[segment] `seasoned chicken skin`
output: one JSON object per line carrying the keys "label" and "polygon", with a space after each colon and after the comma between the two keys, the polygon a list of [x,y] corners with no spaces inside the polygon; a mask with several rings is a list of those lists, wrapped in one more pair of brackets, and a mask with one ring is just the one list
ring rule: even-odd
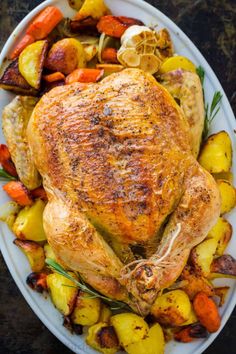
{"label": "seasoned chicken skin", "polygon": [[[192,154],[191,127],[180,108],[167,90],[150,75],[138,69],[127,69],[109,76],[99,83],[86,85],[76,84],[56,88],[45,94],[35,108],[28,127],[28,138],[36,166],[43,178],[43,182],[49,200],[44,213],[44,225],[48,240],[58,258],[66,267],[79,272],[86,282],[102,293],[112,298],[124,301],[142,314],[147,314],[159,291],[173,283],[180,274],[186,262],[191,248],[203,240],[219,215],[220,205],[219,193],[216,184],[210,174],[201,168]],[[138,248],[140,259],[134,258]]]}

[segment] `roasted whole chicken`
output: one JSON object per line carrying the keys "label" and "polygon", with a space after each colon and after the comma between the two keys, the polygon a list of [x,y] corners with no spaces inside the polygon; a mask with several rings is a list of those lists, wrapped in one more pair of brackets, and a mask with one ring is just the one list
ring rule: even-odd
{"label": "roasted whole chicken", "polygon": [[[115,73],[95,84],[74,84],[55,88],[43,96],[33,112],[28,127],[28,140],[34,159],[35,164],[43,179],[43,183],[49,200],[44,213],[44,226],[48,239],[59,261],[68,269],[78,271],[85,281],[97,290],[108,297],[126,302],[136,311],[143,315],[147,314],[161,289],[169,287],[179,276],[187,260],[192,248],[203,240],[218,218],[220,210],[220,199],[218,189],[212,176],[201,167],[196,160],[201,139],[204,116],[201,86],[197,75],[192,73],[183,89],[183,83],[186,79],[186,73],[180,70],[171,73],[161,78],[163,85],[157,83],[153,76],[138,69],[126,69],[119,73]],[[179,100],[179,106],[172,95]]]}

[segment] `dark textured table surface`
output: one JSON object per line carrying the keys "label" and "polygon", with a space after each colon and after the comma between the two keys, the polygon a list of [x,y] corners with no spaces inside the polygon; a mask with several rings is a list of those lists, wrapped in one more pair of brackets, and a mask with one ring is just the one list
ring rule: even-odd
{"label": "dark textured table surface", "polygon": [[[236,1],[232,0],[210,0],[206,1],[198,0],[193,1],[187,0],[149,0],[148,2],[155,6],[168,16],[188,35],[201,51],[217,75],[226,93],[234,111],[236,113]],[[17,288],[0,254],[0,353],[5,354],[41,354],[72,353],[58,341],[44,326],[31,310]],[[29,11],[43,1],[40,0],[0,0],[0,46],[2,46],[15,26]],[[206,350],[205,354],[231,354],[236,353],[236,309],[232,315],[222,332],[210,347]]]}

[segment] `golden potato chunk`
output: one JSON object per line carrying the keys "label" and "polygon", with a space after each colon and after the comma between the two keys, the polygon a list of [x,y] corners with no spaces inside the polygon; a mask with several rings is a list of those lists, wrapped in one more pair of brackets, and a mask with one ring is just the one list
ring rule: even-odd
{"label": "golden potato chunk", "polygon": [[93,325],[97,323],[99,319],[101,307],[101,300],[98,298],[92,298],[87,294],[81,291],[77,297],[74,310],[72,314],[72,320],[75,324],[79,324],[85,326],[89,326]]}
{"label": "golden potato chunk", "polygon": [[133,313],[122,313],[113,316],[109,319],[111,324],[114,328],[118,337],[120,345],[123,347],[125,347],[131,344],[139,341],[145,338],[148,333],[149,329],[148,325],[144,320],[143,318]]}
{"label": "golden potato chunk", "polygon": [[180,326],[185,326],[190,325],[194,323],[198,322],[198,319],[194,311],[193,306],[191,306],[191,309],[188,320],[182,323]]}
{"label": "golden potato chunk", "polygon": [[188,320],[190,315],[191,309],[191,304],[188,295],[182,290],[174,290],[166,293],[158,297],[155,301],[151,309],[151,314],[162,324],[176,326],[180,325],[184,322]]}
{"label": "golden potato chunk", "polygon": [[101,17],[110,13],[110,12],[105,3],[104,0],[85,0],[82,6],[79,11],[76,15],[75,18],[76,20],[80,20],[84,19],[88,17],[92,17],[92,18],[97,20]]}
{"label": "golden potato chunk", "polygon": [[207,239],[198,245],[192,250],[191,255],[191,260],[197,272],[204,277],[208,277],[210,273],[210,267],[214,257],[214,255],[216,251],[218,243],[216,239],[212,238],[208,239]]}
{"label": "golden potato chunk", "polygon": [[45,207],[45,203],[42,200],[38,199],[32,206],[28,206],[22,209],[19,213],[12,227],[13,231],[17,237],[24,240],[24,239],[28,240],[37,241],[37,242],[46,240],[46,235],[43,226],[43,212]]}
{"label": "golden potato chunk", "polygon": [[68,0],[69,6],[74,9],[74,10],[79,11],[83,4],[85,0]]}
{"label": "golden potato chunk", "polygon": [[[75,286],[74,282],[65,277],[61,275],[56,273],[53,273],[48,275],[46,280],[52,301],[56,308],[65,316],[66,316],[70,315],[73,310],[76,299],[78,293],[78,289]],[[73,272],[69,274],[76,278]]]}
{"label": "golden potato chunk", "polygon": [[53,71],[59,71],[65,74],[69,74],[73,71],[78,68],[84,68],[86,65],[86,55],[83,46],[80,41],[74,38],[65,38],[53,44],[53,45],[49,52],[44,66]]}
{"label": "golden potato chunk", "polygon": [[105,323],[100,322],[88,328],[88,334],[86,338],[86,343],[98,351],[105,354],[114,354],[119,351],[119,342],[117,336],[113,327],[109,326]]}
{"label": "golden potato chunk", "polygon": [[29,84],[29,85],[37,90],[40,88],[42,72],[48,46],[48,42],[45,40],[41,40],[33,43],[26,47],[21,53],[19,57],[19,70],[21,74]]}
{"label": "golden potato chunk", "polygon": [[204,145],[202,149],[198,160],[202,167],[211,173],[216,173],[229,172],[232,164],[232,147],[231,140],[227,132],[221,130],[221,132],[211,135],[207,140]]}
{"label": "golden potato chunk", "polygon": [[218,243],[216,251],[216,255],[219,256],[223,255],[224,252],[231,238],[232,234],[232,227],[230,223],[225,219],[221,217],[220,216],[217,222],[214,226],[209,232],[207,238],[211,238],[215,239]]}
{"label": "golden potato chunk", "polygon": [[236,192],[234,187],[229,181],[223,180],[217,180],[217,184],[220,191],[221,199],[221,215],[222,215],[229,212],[230,211],[235,207],[236,203]]}
{"label": "golden potato chunk", "polygon": [[45,264],[45,259],[43,247],[38,244],[38,243],[31,241],[16,239],[15,238],[14,243],[14,244],[19,247],[26,256],[27,257],[33,272],[39,272],[44,268]]}
{"label": "golden potato chunk", "polygon": [[148,333],[146,337],[138,342],[132,343],[125,347],[125,351],[126,350],[128,354],[164,354],[165,341],[163,331],[161,327],[158,323],[156,323],[150,328]]}
{"label": "golden potato chunk", "polygon": [[51,259],[56,262],[58,262],[54,252],[53,251],[52,247],[47,242],[44,246],[45,259],[46,258]]}
{"label": "golden potato chunk", "polygon": [[33,96],[37,94],[37,91],[31,87],[25,79],[21,74],[19,70],[18,59],[17,59],[12,62],[9,65],[5,70],[0,80],[0,87],[3,89],[7,90],[12,91],[17,94],[24,95],[31,95]]}

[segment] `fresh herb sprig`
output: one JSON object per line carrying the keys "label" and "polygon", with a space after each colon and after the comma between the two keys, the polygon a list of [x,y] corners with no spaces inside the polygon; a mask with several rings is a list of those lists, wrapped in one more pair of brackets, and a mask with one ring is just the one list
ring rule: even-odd
{"label": "fresh herb sprig", "polygon": [[129,311],[132,311],[128,305],[120,301],[113,300],[105,296],[104,296],[92,289],[86,284],[84,282],[80,277],[79,280],[76,279],[63,269],[58,263],[53,260],[49,258],[47,258],[45,262],[52,270],[70,280],[75,284],[77,288],[90,295],[89,297],[92,298],[100,298],[110,306],[111,310],[118,310],[125,309]]}
{"label": "fresh herb sprig", "polygon": [[17,179],[16,178],[7,173],[4,169],[0,168],[0,181],[10,181],[8,180],[12,181]]}
{"label": "fresh herb sprig", "polygon": [[[209,129],[212,122],[216,116],[220,109],[220,101],[221,103],[222,96],[221,92],[217,91],[214,94],[210,107],[208,103],[205,103],[205,116],[203,133],[202,137],[204,141],[205,139],[209,133]],[[205,101],[205,93],[204,88],[205,72],[204,70],[200,65],[196,70],[201,82],[203,91],[204,103]]]}

